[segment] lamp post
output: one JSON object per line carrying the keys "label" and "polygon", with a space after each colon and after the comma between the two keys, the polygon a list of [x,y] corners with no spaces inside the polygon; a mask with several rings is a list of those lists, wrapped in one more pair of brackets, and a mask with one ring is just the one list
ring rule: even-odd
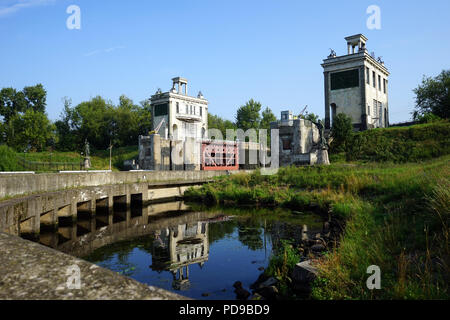
{"label": "lamp post", "polygon": [[110,152],[109,167],[110,171],[112,171],[112,160],[111,162],[112,156],[112,144],[110,140],[110,144],[109,148]]}

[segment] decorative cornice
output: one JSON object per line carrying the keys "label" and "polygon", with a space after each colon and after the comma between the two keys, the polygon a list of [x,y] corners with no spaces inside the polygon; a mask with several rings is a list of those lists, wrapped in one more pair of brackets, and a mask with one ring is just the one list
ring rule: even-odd
{"label": "decorative cornice", "polygon": [[185,101],[195,103],[206,105],[208,105],[208,100],[179,94],[168,92],[157,95],[153,95],[150,99],[150,100],[152,104],[160,102],[166,101],[171,98],[174,98]]}
{"label": "decorative cornice", "polygon": [[386,67],[382,64],[380,63],[370,55],[369,55],[367,51],[363,51],[365,52],[360,52],[353,54],[335,57],[333,58],[324,59],[322,64],[320,65],[324,68],[330,66],[337,65],[348,62],[357,61],[363,61],[367,59],[379,69],[389,76],[390,74]]}

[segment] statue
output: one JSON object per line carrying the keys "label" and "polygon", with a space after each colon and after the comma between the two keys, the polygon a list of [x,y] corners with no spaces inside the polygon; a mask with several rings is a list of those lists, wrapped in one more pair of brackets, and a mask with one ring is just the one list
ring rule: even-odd
{"label": "statue", "polygon": [[328,144],[325,137],[324,130],[324,125],[323,125],[321,120],[319,119],[317,123],[312,121],[311,122],[318,128],[320,136],[319,147],[323,150],[327,150],[328,148]]}
{"label": "statue", "polygon": [[332,49],[330,47],[330,55],[327,57],[330,58],[336,57],[336,52]]}
{"label": "statue", "polygon": [[90,149],[89,144],[87,140],[88,139],[85,139],[84,154],[84,167],[85,169],[89,169],[91,166],[90,158],[89,153],[90,155]]}
{"label": "statue", "polygon": [[326,140],[324,132],[324,126],[321,120],[319,119],[317,123],[310,121],[315,124],[319,131],[320,137],[319,143],[318,146],[318,150],[316,150],[317,160],[316,164],[323,165],[329,165],[330,163],[328,155],[328,152],[329,146]]}
{"label": "statue", "polygon": [[85,156],[88,157],[89,157],[90,151],[89,143],[88,142],[86,138],[85,140]]}

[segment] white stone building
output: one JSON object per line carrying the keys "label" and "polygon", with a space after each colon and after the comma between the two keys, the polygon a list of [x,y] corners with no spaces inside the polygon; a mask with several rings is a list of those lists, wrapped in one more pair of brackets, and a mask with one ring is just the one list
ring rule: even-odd
{"label": "white stone building", "polygon": [[332,119],[339,113],[344,113],[352,118],[353,124],[355,130],[364,130],[381,127],[389,127],[388,81],[389,73],[381,58],[376,59],[373,53],[369,54],[366,47],[367,38],[363,34],[359,34],[345,38],[348,50],[346,55],[338,56],[333,50],[326,60],[324,60],[322,66],[324,70],[325,105],[325,129],[330,129],[332,125]]}
{"label": "white stone building", "polygon": [[281,120],[275,122],[271,122],[270,128],[279,130],[279,166],[302,165],[329,164],[328,156],[328,152],[320,147],[320,132],[317,126],[309,120],[305,120],[294,116],[292,111],[281,111]]}
{"label": "white stone building", "polygon": [[153,128],[156,129],[162,120],[164,121],[158,132],[162,138],[174,140],[185,140],[186,137],[201,139],[206,137],[208,128],[208,102],[199,91],[197,97],[188,96],[188,83],[187,79],[177,77],[172,79],[173,83],[172,89],[168,92],[163,93],[159,89],[150,99],[152,109],[153,121]]}

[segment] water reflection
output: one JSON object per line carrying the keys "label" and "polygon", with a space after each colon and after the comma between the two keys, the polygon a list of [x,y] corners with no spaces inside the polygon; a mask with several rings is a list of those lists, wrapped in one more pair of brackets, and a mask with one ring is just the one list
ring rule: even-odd
{"label": "water reflection", "polygon": [[200,221],[196,223],[179,225],[175,228],[168,228],[154,233],[154,238],[152,248],[152,264],[150,267],[154,270],[169,270],[173,277],[172,287],[176,290],[186,290],[190,287],[189,276],[189,265],[197,264],[202,268],[209,255],[208,228],[208,222]]}
{"label": "water reflection", "polygon": [[177,292],[183,295],[198,299],[235,299],[233,283],[240,280],[247,289],[256,279],[263,268],[267,268],[272,250],[276,249],[281,239],[301,239],[302,226],[307,223],[309,229],[320,228],[321,224],[317,217],[302,217],[290,220],[293,215],[270,211],[266,216],[258,211],[249,210],[235,214],[229,212],[225,213],[223,209],[208,211],[194,210],[183,202],[176,202],[155,204],[138,209],[134,208],[134,214],[129,214],[126,208],[115,208],[111,211],[97,208],[96,214],[78,216],[78,221],[60,220],[57,230],[48,230],[41,233],[39,241],[44,244],[73,255],[78,256],[101,266],[131,277],[141,282]]}

